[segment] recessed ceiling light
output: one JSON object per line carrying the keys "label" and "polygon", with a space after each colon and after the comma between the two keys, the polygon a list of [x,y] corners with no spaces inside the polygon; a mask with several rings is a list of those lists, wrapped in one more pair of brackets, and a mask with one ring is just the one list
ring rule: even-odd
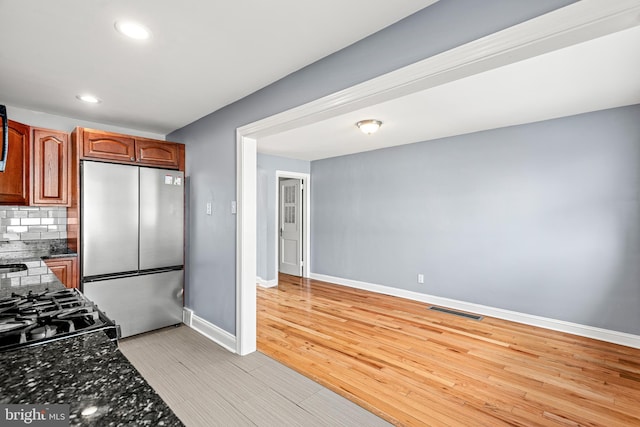
{"label": "recessed ceiling light", "polygon": [[133,21],[115,21],[115,29],[120,33],[130,38],[137,40],[145,40],[151,37],[151,32],[143,25]]}
{"label": "recessed ceiling light", "polygon": [[370,119],[366,120],[363,120],[356,123],[356,126],[364,133],[370,135],[378,131],[378,130],[382,124],[382,122],[378,120]]}
{"label": "recessed ceiling light", "polygon": [[77,95],[76,98],[84,102],[93,104],[97,104],[103,101],[100,100],[100,99],[93,95],[87,94],[83,94],[81,95]]}

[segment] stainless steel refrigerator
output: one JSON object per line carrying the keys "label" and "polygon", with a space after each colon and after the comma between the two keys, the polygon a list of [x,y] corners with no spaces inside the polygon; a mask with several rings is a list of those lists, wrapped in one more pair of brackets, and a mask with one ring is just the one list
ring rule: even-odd
{"label": "stainless steel refrigerator", "polygon": [[171,170],[86,161],[81,162],[81,250],[82,292],[121,327],[122,337],[129,336],[182,322],[184,245],[184,173]]}

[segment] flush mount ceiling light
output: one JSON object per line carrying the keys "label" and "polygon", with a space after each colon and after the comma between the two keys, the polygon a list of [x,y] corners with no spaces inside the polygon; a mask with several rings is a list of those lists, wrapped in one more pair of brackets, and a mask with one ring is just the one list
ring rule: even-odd
{"label": "flush mount ceiling light", "polygon": [[370,135],[374,133],[379,129],[382,124],[382,122],[378,120],[370,119],[366,120],[363,120],[356,123],[356,126],[364,133]]}
{"label": "flush mount ceiling light", "polygon": [[151,32],[143,25],[133,21],[116,21],[114,25],[116,30],[120,33],[130,38],[137,40],[145,40],[150,38]]}
{"label": "flush mount ceiling light", "polygon": [[76,96],[77,99],[86,103],[93,104],[97,104],[103,101],[100,99],[93,95],[89,94],[81,94]]}

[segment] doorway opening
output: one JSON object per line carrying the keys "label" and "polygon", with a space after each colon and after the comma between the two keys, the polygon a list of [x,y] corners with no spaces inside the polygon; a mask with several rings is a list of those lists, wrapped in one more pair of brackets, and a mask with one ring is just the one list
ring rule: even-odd
{"label": "doorway opening", "polygon": [[[603,35],[629,28],[637,15],[636,7],[624,2],[610,2],[595,8],[592,2],[578,2],[549,13],[435,55],[308,103],[237,128],[237,225],[236,266],[236,352],[243,356],[256,350],[256,157],[258,139],[289,130],[407,95],[414,92],[434,87],[550,52]],[[307,272],[312,271],[307,257]]]}
{"label": "doorway opening", "polygon": [[276,178],[275,205],[277,210],[275,232],[275,263],[276,281],[279,272],[301,277],[308,278],[310,273],[310,223],[309,219],[310,207],[309,174],[283,171],[276,171]]}

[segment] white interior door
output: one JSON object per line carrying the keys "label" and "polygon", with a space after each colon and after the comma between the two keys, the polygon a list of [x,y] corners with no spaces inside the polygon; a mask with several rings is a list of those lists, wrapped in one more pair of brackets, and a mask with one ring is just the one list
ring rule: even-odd
{"label": "white interior door", "polygon": [[280,181],[280,205],[279,214],[280,218],[279,271],[283,273],[299,276],[302,276],[302,229],[303,225],[302,216],[302,187],[300,179],[287,179]]}

